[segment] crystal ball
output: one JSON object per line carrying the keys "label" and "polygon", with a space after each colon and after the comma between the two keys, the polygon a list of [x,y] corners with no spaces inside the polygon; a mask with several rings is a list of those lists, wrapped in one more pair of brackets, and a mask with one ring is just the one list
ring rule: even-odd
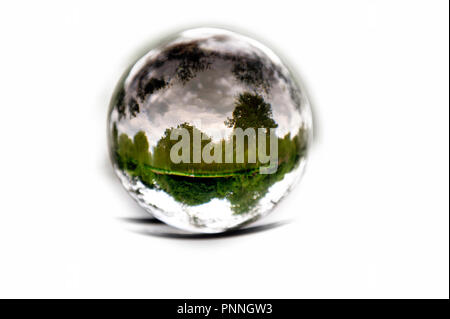
{"label": "crystal ball", "polygon": [[164,39],[130,66],[119,82],[112,97],[108,117],[108,135],[110,155],[115,172],[128,193],[150,214],[167,224],[186,231],[201,233],[218,233],[246,225],[268,214],[299,180],[304,169],[312,134],[312,114],[305,92],[279,57],[259,42],[236,33],[219,29],[200,28],[187,30]]}

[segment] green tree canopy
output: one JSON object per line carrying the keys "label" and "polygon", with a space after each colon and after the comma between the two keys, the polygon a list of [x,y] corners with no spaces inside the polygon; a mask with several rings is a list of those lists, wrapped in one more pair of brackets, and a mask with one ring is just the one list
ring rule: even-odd
{"label": "green tree canopy", "polygon": [[279,125],[273,120],[272,115],[271,105],[265,102],[262,96],[248,92],[245,92],[240,94],[235,103],[235,108],[232,114],[232,118],[228,118],[224,124],[231,128],[240,128],[244,130],[248,128],[275,128]]}

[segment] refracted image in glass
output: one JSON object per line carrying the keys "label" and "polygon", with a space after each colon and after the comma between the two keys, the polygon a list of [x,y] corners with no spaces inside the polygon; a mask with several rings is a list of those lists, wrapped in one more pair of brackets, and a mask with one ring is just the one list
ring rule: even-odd
{"label": "refracted image in glass", "polygon": [[202,28],[185,31],[148,52],[127,71],[117,87],[111,102],[109,116],[109,148],[115,171],[132,197],[151,214],[170,225],[189,231],[211,233],[225,231],[252,222],[270,212],[298,181],[303,171],[312,131],[311,111],[307,99],[287,69],[271,51],[256,41],[228,31]]}

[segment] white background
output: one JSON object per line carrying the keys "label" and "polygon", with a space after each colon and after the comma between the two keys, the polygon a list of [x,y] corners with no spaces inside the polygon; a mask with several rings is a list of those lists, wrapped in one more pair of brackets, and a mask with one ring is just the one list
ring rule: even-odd
{"label": "white background", "polygon": [[[14,1],[0,3],[0,105],[1,167],[0,188],[0,297],[151,297],[166,298],[223,297],[374,298],[449,297],[449,89],[448,1],[222,1],[53,1]],[[126,193],[113,174],[107,155],[106,138],[107,104],[117,80],[139,50],[167,33],[187,27],[204,25],[229,27],[255,37],[271,47],[299,71],[313,104],[318,126],[317,138],[304,179],[273,216],[292,221],[285,225],[257,233],[213,239],[177,239],[152,236],[133,232],[146,226],[127,223],[120,218],[140,215],[142,211]]]}

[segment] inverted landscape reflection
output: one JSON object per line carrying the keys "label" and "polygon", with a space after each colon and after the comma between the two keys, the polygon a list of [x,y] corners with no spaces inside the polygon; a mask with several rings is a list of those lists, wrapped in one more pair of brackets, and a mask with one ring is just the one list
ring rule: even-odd
{"label": "inverted landscape reflection", "polygon": [[[213,29],[195,29],[184,32],[149,52],[130,68],[118,85],[111,102],[109,117],[109,135],[110,153],[116,172],[125,187],[141,206],[159,219],[178,228],[199,232],[219,232],[234,228],[255,220],[268,213],[299,179],[303,170],[311,136],[311,114],[306,98],[287,69],[271,51],[252,40],[230,32]],[[170,150],[177,141],[170,139],[171,131],[179,128],[199,132],[207,137],[201,141],[202,147],[208,144],[215,145],[223,151],[227,143],[236,143],[232,138],[235,129],[258,128],[275,129],[278,148],[278,164],[274,174],[260,174],[258,169],[261,164],[246,160],[242,163],[224,163],[224,151],[220,162],[174,163],[170,158]]]}

